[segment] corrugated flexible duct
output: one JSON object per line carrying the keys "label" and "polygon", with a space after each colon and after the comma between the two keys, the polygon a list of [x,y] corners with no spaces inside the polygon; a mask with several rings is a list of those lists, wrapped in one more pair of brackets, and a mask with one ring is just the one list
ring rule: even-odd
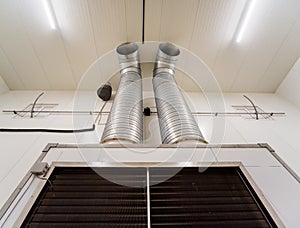
{"label": "corrugated flexible duct", "polygon": [[101,143],[108,143],[122,141],[129,143],[142,143],[143,139],[143,122],[142,99],[142,89],[141,72],[139,58],[138,45],[134,43],[124,43],[117,47],[116,51],[118,55],[121,71],[120,69],[121,77],[119,87],[116,95],[102,135]]}
{"label": "corrugated flexible duct", "polygon": [[153,84],[156,103],[159,121],[162,143],[165,144],[172,144],[187,141],[196,141],[206,143],[206,142],[187,104],[178,87],[174,78],[174,71],[176,62],[180,54],[180,50],[172,44],[168,43],[161,43],[157,54],[155,66],[153,73]]}

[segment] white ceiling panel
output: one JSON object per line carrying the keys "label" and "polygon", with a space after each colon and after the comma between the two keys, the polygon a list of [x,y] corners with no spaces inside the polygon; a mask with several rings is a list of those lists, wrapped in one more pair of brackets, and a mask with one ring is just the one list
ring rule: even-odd
{"label": "white ceiling panel", "polygon": [[[274,92],[296,60],[300,55],[300,0],[256,0],[253,13],[245,30],[244,37],[240,43],[234,42],[246,12],[248,0],[145,0],[145,11],[144,32],[145,41],[169,41],[189,49],[202,59],[210,68],[223,91],[230,92]],[[31,0],[1,0],[0,5],[0,73],[10,89],[75,89],[86,71],[94,61],[123,42],[142,42],[143,33],[143,0],[49,0],[53,7],[53,11],[58,23],[58,30],[51,30],[41,1]],[[108,67],[115,64],[100,65],[93,68],[92,74],[96,81],[85,82],[84,89],[94,88],[101,79],[107,78]],[[195,86],[190,83],[185,83],[187,80],[179,74],[177,78],[186,90],[194,90]],[[209,83],[200,86],[205,90],[209,88]]]}
{"label": "white ceiling panel", "polygon": [[191,35],[193,32],[199,1],[197,0],[184,0],[186,1],[178,0],[163,0],[162,5],[162,12],[160,26],[160,35],[159,40],[164,41],[171,41],[175,43],[179,44],[185,47],[188,47],[191,39]]}
{"label": "white ceiling panel", "polygon": [[[232,27],[229,31],[229,34],[224,33],[225,38],[217,56],[212,70],[223,91],[252,91],[251,85],[246,82],[247,78],[241,73],[241,68],[244,64],[251,63],[246,59],[251,51],[251,45],[253,40],[250,38],[251,32],[255,28],[256,28],[259,23],[255,23],[255,20],[261,22],[265,15],[267,10],[263,7],[255,8],[254,12],[251,16],[249,23],[246,29],[244,37],[241,43],[236,43],[235,39],[238,34],[239,29],[241,24],[242,24],[245,12],[247,12],[247,1],[242,1],[238,2],[235,2],[234,7],[228,7],[227,9],[230,14],[234,15],[233,20],[229,21]],[[267,1],[271,2],[273,0],[266,0],[264,1],[256,1],[259,2],[264,2],[265,5],[269,5]],[[256,82],[260,78],[255,78],[252,74],[251,80]],[[241,83],[236,83],[238,79]],[[227,28],[228,24],[223,26]],[[236,85],[235,89],[232,85]],[[251,73],[252,71],[255,69],[251,69]],[[221,35],[219,34],[217,37]]]}
{"label": "white ceiling panel", "polygon": [[[222,8],[218,8],[222,15],[222,26],[219,28],[220,20],[211,20],[212,24],[205,28],[215,27],[214,32],[215,33],[211,33],[209,37],[206,37],[205,44],[197,48],[197,40],[195,36],[194,40],[195,40],[193,45],[196,50],[198,55],[203,59],[211,69],[215,76],[221,88],[226,91],[230,88],[233,80],[233,76],[238,70],[237,66],[241,64],[244,56],[247,50],[247,46],[245,44],[238,49],[234,40],[235,36],[238,25],[245,6],[246,0],[233,0],[229,1],[224,1],[223,6],[225,12],[222,13]],[[206,36],[202,34],[203,38]]]}
{"label": "white ceiling panel", "polygon": [[77,85],[89,67],[97,58],[96,44],[94,38],[89,9],[87,1],[77,0],[53,0],[52,3],[59,27],[64,44],[68,59],[70,63],[73,74]]}
{"label": "white ceiling panel", "polygon": [[[252,43],[247,53],[247,56],[244,61],[237,76],[235,81],[232,86],[231,91],[242,91],[240,90],[256,91],[260,83],[262,78],[272,63],[273,60],[287,36],[298,15],[300,3],[292,1],[288,4],[282,1],[269,0],[268,5],[266,1],[258,1],[255,7],[261,8],[265,15],[260,20],[260,16],[254,17],[257,14],[253,14],[253,21],[252,19],[253,27],[249,26]],[[281,76],[276,74],[272,76],[272,80],[277,82],[282,80]],[[273,92],[276,88],[270,86],[268,92]]]}
{"label": "white ceiling panel", "polygon": [[91,18],[98,55],[100,56],[114,48],[119,44],[123,42],[127,41],[127,25],[126,20],[125,1],[115,0],[88,0]]}
{"label": "white ceiling panel", "polygon": [[163,0],[146,0],[145,3],[145,40],[150,41],[156,41],[160,40],[160,31],[162,12],[162,4]]}
{"label": "white ceiling panel", "polygon": [[246,54],[248,49],[248,46],[246,45],[242,47],[237,47],[235,43],[234,42],[230,42],[225,45],[221,49],[218,56],[217,56],[215,64],[212,70],[215,76],[223,91],[230,91],[231,87],[235,80],[239,70],[240,65],[243,63]]}
{"label": "white ceiling panel", "polygon": [[140,0],[125,0],[125,5],[126,21],[127,33],[127,37],[126,41],[133,42],[141,42],[142,40],[142,20],[143,14],[142,7],[142,1]]}
{"label": "white ceiling panel", "polygon": [[[27,32],[23,25],[22,20],[20,13],[20,6],[18,0],[12,0],[8,1],[0,1],[0,29],[1,33],[0,38],[0,42],[1,46],[7,57],[14,66],[17,74],[21,76],[24,85],[24,89],[51,89],[49,82],[44,72],[33,48],[32,49],[32,44],[28,38]],[[8,76],[4,75],[2,76],[5,78]],[[11,85],[8,86],[11,88]]]}
{"label": "white ceiling panel", "polygon": [[4,79],[6,83],[14,87],[15,88],[20,90],[24,88],[24,85],[21,79],[14,68],[5,54],[2,48],[0,48],[0,74],[2,75],[3,81]]}
{"label": "white ceiling panel", "polygon": [[[277,53],[276,54],[269,67],[261,79],[257,87],[258,90],[263,91],[270,91],[270,88],[278,88],[284,75],[287,75],[291,68],[291,64],[295,63],[300,55],[300,12],[297,18],[293,24],[289,32]],[[278,80],[274,80],[275,77]]]}
{"label": "white ceiling panel", "polygon": [[198,10],[194,31],[190,45],[190,49],[203,59],[210,68],[213,68],[218,54],[222,44],[226,45],[230,42],[235,31],[237,23],[240,13],[241,13],[245,3],[245,1],[237,0],[228,0],[224,1],[216,0],[202,0],[200,6]]}
{"label": "white ceiling panel", "polygon": [[[76,84],[75,83],[70,66],[70,63],[66,54],[64,43],[58,30],[50,30],[49,28],[48,19],[43,5],[43,1],[28,0],[26,1],[19,1],[20,9],[20,15],[27,33],[28,38],[30,41],[44,73],[49,81],[50,89],[68,89],[70,90],[75,89]],[[36,12],[33,15],[32,11]]]}

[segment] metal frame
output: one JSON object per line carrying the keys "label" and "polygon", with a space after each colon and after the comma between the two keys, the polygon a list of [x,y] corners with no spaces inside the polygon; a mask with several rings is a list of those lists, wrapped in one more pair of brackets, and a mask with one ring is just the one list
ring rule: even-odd
{"label": "metal frame", "polygon": [[[284,227],[284,225],[279,217],[260,189],[255,182],[246,169],[244,165],[240,162],[215,162],[210,165],[210,167],[234,167],[239,168],[248,181],[260,200],[278,227]],[[152,166],[157,164],[155,163],[146,163],[142,162],[134,163],[125,163],[107,162],[105,163],[101,163],[101,167],[126,167],[129,165],[132,167],[142,167],[147,168],[147,223],[148,227],[151,227],[150,214],[150,194],[148,170]],[[34,193],[27,203],[13,227],[20,227],[39,195],[43,188],[47,182],[46,180],[41,180],[41,182],[37,188],[36,188]],[[44,176],[48,179],[56,167],[91,167],[90,165],[84,162],[53,162],[46,176]],[[179,163],[164,163],[161,167],[206,167],[208,165],[201,163],[190,163],[183,166]],[[99,167],[96,162],[92,167]]]}
{"label": "metal frame", "polygon": [[[192,112],[193,115],[201,115],[208,116],[206,115],[218,116],[222,116],[227,115],[231,116],[242,115],[257,115],[255,114],[262,115],[268,115],[273,117],[276,116],[280,117],[285,116],[286,112],[255,112],[251,113],[239,112],[212,112],[206,111],[208,112],[202,111],[204,112]],[[90,115],[107,114],[107,115],[111,112],[107,111],[100,111],[102,112],[96,111],[82,111],[62,110],[53,110],[51,111],[44,110],[40,111],[33,111],[33,113],[43,113],[47,114],[64,115]],[[2,110],[3,113],[19,114],[24,114],[31,113],[31,111],[21,110]],[[157,111],[151,111],[151,114],[157,114]]]}
{"label": "metal frame", "polygon": [[[211,144],[205,145],[201,144],[197,145],[186,145],[182,146],[178,145],[161,145],[157,148],[179,148],[177,147],[186,148],[233,148],[231,149],[240,148],[266,148],[271,154],[291,175],[300,184],[300,177],[286,164],[269,144],[265,143],[259,143],[257,144],[217,144],[213,145]],[[145,162],[122,163],[102,162],[88,163],[90,164],[79,162],[53,162],[50,167],[50,168],[45,176],[47,179],[51,174],[55,167],[100,167],[120,167],[124,166],[141,167],[146,167],[157,166],[157,163]],[[212,167],[216,167],[220,166],[225,167],[231,166],[239,167],[266,208],[278,226],[284,226],[282,222],[262,193],[246,169],[241,162],[215,162],[209,165]],[[41,162],[52,148],[117,148],[124,148],[124,145],[112,144],[103,145],[97,144],[83,144],[85,145],[70,144],[48,143],[43,150],[36,162]],[[24,187],[33,175],[28,171],[15,190],[8,199],[0,211],[0,218],[1,220],[17,198]],[[203,167],[208,166],[204,163],[185,163],[184,165],[181,163],[163,163],[160,167]],[[27,208],[28,209],[27,214],[39,193],[45,184],[47,180],[41,180],[41,183],[35,192],[34,196],[30,199],[31,205],[28,202],[17,222],[21,219]],[[132,144],[128,147],[137,148],[141,147],[146,148],[152,148],[154,145],[138,145]]]}

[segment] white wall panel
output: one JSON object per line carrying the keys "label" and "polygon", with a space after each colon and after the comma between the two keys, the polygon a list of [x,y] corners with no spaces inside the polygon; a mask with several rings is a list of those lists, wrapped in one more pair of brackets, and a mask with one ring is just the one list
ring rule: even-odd
{"label": "white wall panel", "polygon": [[289,72],[286,77],[277,90],[276,93],[287,99],[295,104],[299,107],[300,107],[300,98],[299,94],[300,86],[300,58],[299,58],[293,67]]}
{"label": "white wall panel", "polygon": [[[286,112],[285,117],[273,117],[273,120],[248,120],[241,117],[226,117],[224,122],[213,122],[216,123],[226,124],[225,130],[220,132],[215,131],[214,133],[225,135],[224,143],[252,143],[265,142],[269,143],[284,160],[288,164],[299,174],[300,149],[300,143],[298,139],[300,110],[291,103],[273,94],[248,94],[251,99],[265,111],[278,111]],[[0,140],[1,149],[0,162],[5,168],[0,170],[0,179],[0,191],[1,195],[0,206],[16,186],[25,173],[47,143],[64,143],[95,142],[95,135],[86,134],[81,138],[77,138],[72,134],[49,134],[33,133],[29,134],[23,133],[1,133]],[[46,118],[36,118],[32,119],[12,118],[12,115],[6,114],[0,112],[0,119],[1,127],[20,128],[31,128],[36,127],[43,128],[70,128],[74,127],[74,120],[72,115],[53,115]],[[99,98],[95,103],[96,96],[95,91],[85,92],[81,93],[80,99],[76,99],[81,105],[74,107],[74,92],[57,92],[51,91],[42,96],[40,102],[59,103],[58,110],[86,110],[92,107],[97,107],[103,103]],[[0,96],[0,110],[7,109],[22,109],[34,100],[40,91],[11,91]],[[188,102],[192,104],[191,109],[195,111],[211,111],[210,106],[211,99],[217,99],[212,96],[208,99],[202,93],[186,93],[185,95],[189,97]],[[209,141],[212,133],[212,129],[218,129],[216,125],[212,125],[212,121],[221,117],[209,116],[200,116],[198,119],[199,126]],[[225,103],[224,103],[226,110],[232,111],[232,105],[249,105],[248,101],[241,94],[224,94]],[[152,126],[156,135],[152,137],[150,143],[158,144],[159,136],[157,123]],[[101,137],[101,127],[97,135]],[[109,105],[104,109],[109,111]],[[148,137],[151,133],[147,132]],[[155,117],[154,113],[151,118]],[[149,119],[149,122],[154,121]]]}
{"label": "white wall panel", "polygon": [[[300,201],[300,185],[295,179],[291,178],[290,179],[291,175],[282,167],[247,167],[248,171],[253,178],[255,182],[259,185],[261,190],[266,198],[271,204],[278,213],[280,207],[280,216],[285,223],[285,227],[295,227],[295,228],[299,226],[299,217],[298,208]],[[272,178],[272,174],[276,176],[276,178]],[[288,196],[293,195],[293,198]],[[285,193],[289,192],[289,194]]]}
{"label": "white wall panel", "polygon": [[[295,172],[299,172],[300,149],[300,143],[298,139],[298,130],[300,127],[299,117],[300,109],[276,95],[266,94],[246,94],[251,98],[254,103],[267,112],[286,112],[285,116],[275,117],[270,120],[264,120],[244,119],[241,117],[228,117],[233,127],[238,130],[239,134],[244,138],[247,143],[265,142],[270,144],[282,158],[284,158],[285,162],[293,168]],[[224,94],[225,99],[227,104],[226,105],[228,109],[233,105],[249,105],[248,101],[240,94]]]}

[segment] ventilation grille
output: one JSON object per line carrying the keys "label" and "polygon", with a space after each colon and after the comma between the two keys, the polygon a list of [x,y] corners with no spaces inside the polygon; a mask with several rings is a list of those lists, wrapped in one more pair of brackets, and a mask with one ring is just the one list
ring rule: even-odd
{"label": "ventilation grille", "polygon": [[150,190],[150,209],[147,210],[147,191],[146,187],[147,173],[147,168],[77,168],[55,168],[50,178],[52,185],[46,184],[23,223],[21,227],[147,227],[147,212],[150,212],[151,227],[277,227],[274,222],[239,168],[233,167],[212,167],[202,171],[197,168],[149,168]]}
{"label": "ventilation grille", "polygon": [[168,180],[162,183],[159,183],[167,178],[172,174],[180,171],[173,168],[159,168],[151,169],[150,176],[151,184],[156,184],[150,187],[151,209],[151,221],[152,227],[268,227],[277,226],[264,214],[265,209],[261,204],[257,204],[256,197],[249,192],[248,183],[243,180],[238,168],[225,168],[209,168],[204,172],[199,172],[198,168],[185,168]]}
{"label": "ventilation grille", "polygon": [[[134,168],[97,168],[95,171],[89,168],[56,168],[50,178],[52,185],[47,184],[39,196],[24,222],[22,227],[147,227],[147,208],[145,183],[146,177],[146,169]],[[96,173],[99,173],[111,181],[106,180]],[[115,183],[121,183],[127,186],[123,186]],[[140,186],[141,187],[127,187],[128,186]]]}

